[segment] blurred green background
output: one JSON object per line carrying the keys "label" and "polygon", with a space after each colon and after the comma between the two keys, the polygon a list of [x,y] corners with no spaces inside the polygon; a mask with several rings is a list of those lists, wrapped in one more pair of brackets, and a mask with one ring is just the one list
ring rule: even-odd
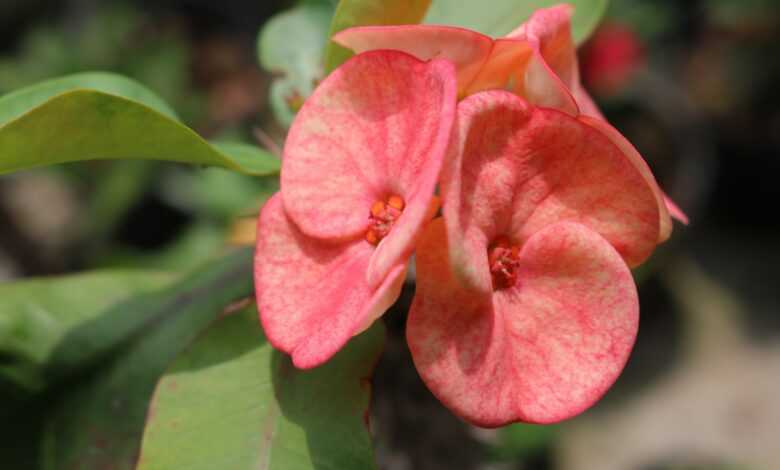
{"label": "blurred green background", "polygon": [[[773,0],[612,0],[604,23],[580,52],[582,77],[611,122],[635,144],[651,164],[665,188],[692,218],[690,227],[677,226],[673,237],[638,274],[642,312],[638,344],[623,377],[599,404],[579,418],[551,427],[518,425],[498,430],[479,430],[457,420],[433,398],[417,377],[403,339],[404,319],[414,288],[408,285],[398,305],[385,317],[391,337],[375,378],[372,428],[381,469],[772,469],[780,465],[780,299],[775,271],[780,263],[780,228],[777,206],[780,201],[780,99],[775,89],[780,80],[780,3]],[[192,127],[208,138],[228,137],[254,141],[272,150],[283,142],[284,123],[274,115],[269,97],[273,76],[259,67],[255,48],[258,29],[274,14],[292,6],[294,1],[228,1],[184,0],[103,2],[95,0],[1,0],[0,5],[0,94],[51,77],[87,70],[115,71],[139,80],[166,99]],[[163,271],[192,267],[217,252],[229,241],[236,218],[254,216],[277,183],[217,169],[199,169],[153,162],[88,162],[0,176],[0,281],[104,267],[144,267]]]}

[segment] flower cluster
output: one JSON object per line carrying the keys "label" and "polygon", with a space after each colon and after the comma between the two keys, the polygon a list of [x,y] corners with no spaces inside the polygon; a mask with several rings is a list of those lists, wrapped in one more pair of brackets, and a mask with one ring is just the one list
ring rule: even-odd
{"label": "flower cluster", "polygon": [[331,358],[351,337],[367,329],[398,297],[410,255],[416,254],[417,289],[407,323],[407,338],[417,370],[432,392],[457,415],[480,426],[497,426],[516,421],[550,423],[574,416],[593,404],[617,380],[636,338],[639,302],[629,268],[641,264],[672,231],[666,199],[641,156],[602,116],[580,83],[567,6],[542,10],[505,38],[495,39],[460,28],[421,25],[353,28],[335,35],[334,40],[359,53],[326,78],[297,114],[284,148],[280,192],[266,204],[259,219],[255,271],[258,306],[267,337],[275,347],[290,354],[297,368],[316,367]]}

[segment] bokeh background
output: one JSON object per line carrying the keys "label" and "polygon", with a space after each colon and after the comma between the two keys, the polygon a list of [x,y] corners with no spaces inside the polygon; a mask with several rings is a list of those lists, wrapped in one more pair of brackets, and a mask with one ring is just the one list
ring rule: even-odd
{"label": "bokeh background", "polygon": [[[408,284],[398,305],[386,317],[390,339],[375,376],[372,426],[380,468],[391,470],[446,469],[780,469],[780,296],[776,270],[780,264],[780,98],[776,88],[780,80],[780,3],[775,0],[612,0],[604,23],[579,52],[583,79],[612,123],[634,143],[651,164],[665,188],[691,217],[690,227],[677,226],[674,235],[636,275],[639,282],[642,314],[638,343],[622,378],[599,404],[578,418],[553,426],[516,425],[498,430],[479,430],[457,420],[432,397],[416,375],[403,339],[404,318],[414,287]],[[205,136],[251,139],[272,150],[283,142],[283,127],[273,118],[268,99],[271,76],[257,65],[256,32],[271,15],[291,6],[293,1],[123,0],[0,0],[0,94],[47,78],[87,70],[111,70],[140,80],[167,100],[187,122]],[[203,170],[152,162],[89,162],[0,176],[0,283],[20,277],[51,275],[104,267],[141,267],[169,270],[192,267],[220,250],[235,231],[235,219],[254,215],[275,184],[216,169]]]}

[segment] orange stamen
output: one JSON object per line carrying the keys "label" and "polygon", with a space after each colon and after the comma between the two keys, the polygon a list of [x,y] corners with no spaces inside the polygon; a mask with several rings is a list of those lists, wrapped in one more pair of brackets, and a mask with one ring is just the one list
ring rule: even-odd
{"label": "orange stamen", "polygon": [[376,233],[371,229],[369,229],[366,233],[366,241],[373,245],[378,245],[378,244],[380,240]]}
{"label": "orange stamen", "polygon": [[385,210],[386,206],[386,204],[382,201],[377,201],[372,205],[371,210],[371,215],[375,217],[381,217],[381,216]]}
{"label": "orange stamen", "polygon": [[404,200],[401,197],[396,195],[393,195],[388,198],[387,204],[392,207],[400,211],[404,210],[405,204]]}
{"label": "orange stamen", "polygon": [[391,230],[393,225],[401,214],[405,206],[404,200],[400,196],[392,195],[385,201],[377,201],[372,204],[369,215],[369,226],[365,236],[366,241],[373,245],[378,245],[381,240],[388,235]]}

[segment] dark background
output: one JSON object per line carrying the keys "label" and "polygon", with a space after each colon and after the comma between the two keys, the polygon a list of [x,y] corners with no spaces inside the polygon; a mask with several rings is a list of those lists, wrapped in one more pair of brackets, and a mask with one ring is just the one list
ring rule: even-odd
{"label": "dark background", "polygon": [[[690,227],[676,225],[673,237],[637,274],[643,311],[638,342],[624,376],[595,408],[569,422],[547,427],[520,425],[489,431],[469,427],[450,415],[427,391],[416,375],[403,340],[404,317],[414,286],[408,286],[398,306],[386,316],[391,338],[375,379],[372,429],[381,466],[388,469],[775,468],[780,457],[780,298],[775,270],[780,263],[779,212],[780,84],[780,3],[770,0],[649,1],[613,0],[603,26],[581,50],[582,77],[612,123],[641,150],[665,187],[691,218]],[[111,70],[136,78],[163,96],[189,124],[208,137],[225,136],[252,139],[258,127],[280,144],[284,133],[271,114],[266,99],[270,77],[257,66],[255,43],[258,30],[272,14],[293,4],[289,1],[225,1],[187,0],[103,2],[92,0],[0,0],[0,94],[46,78],[87,70]],[[195,170],[174,165],[142,162],[91,162],[0,176],[0,281],[110,266],[182,269],[195,265],[221,248],[237,215],[253,215],[273,187],[220,170]]]}

